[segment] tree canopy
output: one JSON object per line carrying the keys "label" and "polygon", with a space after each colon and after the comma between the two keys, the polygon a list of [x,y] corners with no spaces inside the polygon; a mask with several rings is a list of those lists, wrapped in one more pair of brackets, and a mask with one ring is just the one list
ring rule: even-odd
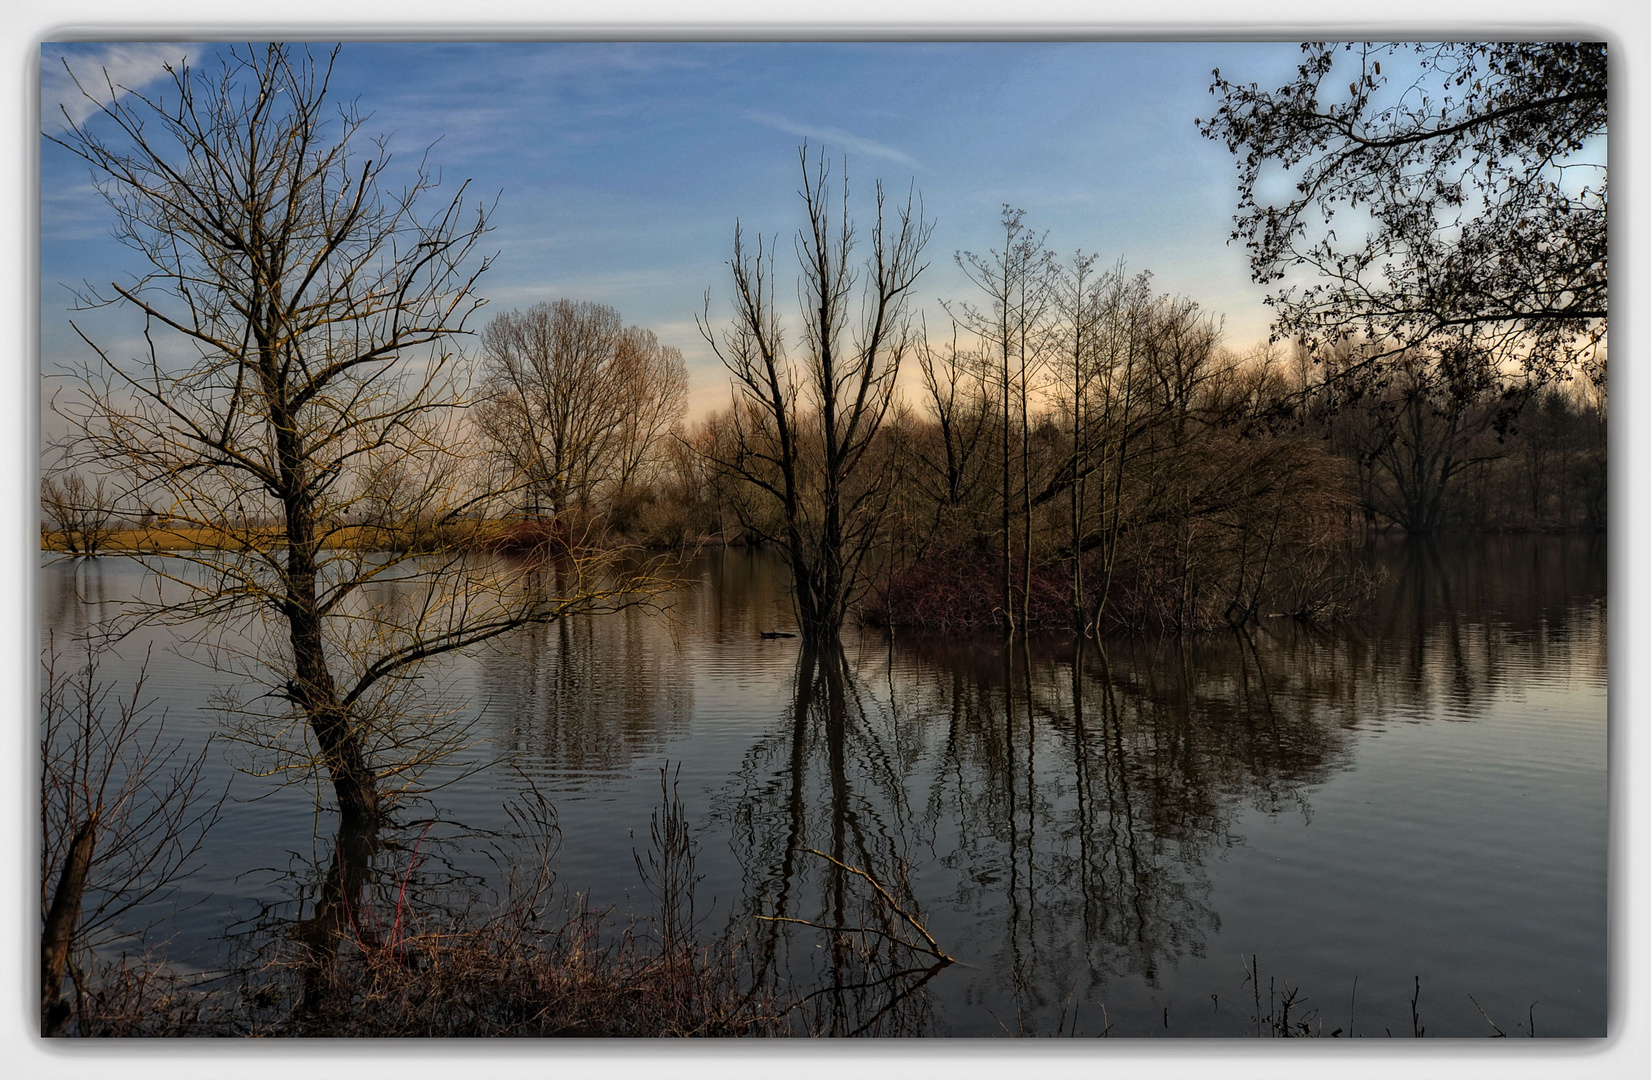
{"label": "tree canopy", "polygon": [[1229,81],[1217,70],[1210,90],[1221,102],[1213,117],[1198,122],[1204,136],[1225,144],[1237,158],[1239,202],[1232,239],[1245,241],[1256,283],[1281,283],[1266,299],[1276,311],[1275,335],[1316,343],[1360,335],[1383,343],[1385,356],[1415,347],[1504,349],[1540,378],[1577,364],[1602,383],[1607,312],[1607,56],[1601,42],[1309,43],[1293,79],[1273,91]]}

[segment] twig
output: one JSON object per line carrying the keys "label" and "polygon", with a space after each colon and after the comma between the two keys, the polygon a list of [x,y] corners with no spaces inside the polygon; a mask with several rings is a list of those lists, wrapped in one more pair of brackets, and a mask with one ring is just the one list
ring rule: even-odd
{"label": "twig", "polygon": [[400,941],[400,933],[405,907],[405,899],[408,882],[418,861],[420,847],[434,823],[433,821],[426,825],[414,847],[407,867],[400,884],[393,923],[390,934],[390,948],[396,948]]}
{"label": "twig", "polygon": [[945,964],[956,963],[952,958],[935,949],[925,949],[879,929],[867,926],[845,926],[819,923],[791,917],[759,915],[753,915],[756,920],[797,924],[824,931],[842,933],[868,933],[877,935],[897,944],[917,952],[934,956]]}
{"label": "twig", "polygon": [[[921,978],[895,995],[875,1014],[858,1028],[849,1034],[851,1038],[863,1034],[900,1002],[918,991],[943,968],[948,965],[943,961],[927,969]],[[908,972],[902,972],[890,977],[890,981],[896,977],[908,974]]]}
{"label": "twig", "polygon": [[1495,1037],[1506,1037],[1504,1032],[1494,1022],[1471,994],[1468,994],[1469,998],[1481,1015],[1496,1033]]}
{"label": "twig", "polygon": [[1252,954],[1252,960],[1249,974],[1254,993],[1255,1013],[1257,1028],[1257,1038],[1261,1036],[1261,1017],[1259,997],[1258,959],[1256,954]]}
{"label": "twig", "polygon": [[1349,1038],[1354,1037],[1354,1013],[1356,1006],[1356,994],[1358,977],[1355,973],[1350,1003],[1350,1007],[1348,1033]]}
{"label": "twig", "polygon": [[917,931],[929,945],[928,952],[947,963],[956,963],[955,959],[942,951],[936,941],[918,921],[901,907],[880,883],[865,871],[848,865],[825,853],[813,848],[804,850],[828,861],[837,866],[866,880],[877,894],[882,897],[892,910]]}

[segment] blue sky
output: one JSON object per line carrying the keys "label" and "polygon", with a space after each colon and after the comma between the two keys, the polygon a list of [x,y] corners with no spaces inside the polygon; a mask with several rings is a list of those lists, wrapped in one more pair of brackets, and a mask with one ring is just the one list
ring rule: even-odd
{"label": "blue sky", "polygon": [[[1063,255],[1077,248],[1154,273],[1159,289],[1186,295],[1225,318],[1227,344],[1243,349],[1266,338],[1268,318],[1238,246],[1227,244],[1235,198],[1233,163],[1224,148],[1199,137],[1192,121],[1211,112],[1210,69],[1273,85],[1288,77],[1299,53],[1295,43],[361,43],[343,46],[334,91],[372,114],[367,131],[389,133],[400,160],[410,164],[428,147],[448,186],[467,178],[476,197],[498,200],[486,246],[498,259],[480,285],[495,311],[566,296],[603,302],[682,349],[689,362],[695,412],[726,401],[726,379],[693,326],[709,288],[713,321],[727,314],[729,257],[734,224],[787,239],[800,223],[797,147],[805,139],[847,165],[864,234],[874,180],[902,195],[913,184],[935,226],[918,292],[932,328],[944,322],[939,300],[971,298],[953,253],[993,246],[1001,204],[1012,203]],[[68,327],[68,284],[112,281],[134,265],[109,238],[109,215],[78,158],[47,142],[41,154],[41,343],[47,372],[83,356]],[[133,90],[159,90],[163,62],[186,55],[199,67],[225,46],[102,42],[42,46],[42,127],[57,130],[60,103],[85,111],[62,69],[64,57],[84,81],[104,71]],[[73,316],[102,343],[129,340],[140,328],[118,311]]]}

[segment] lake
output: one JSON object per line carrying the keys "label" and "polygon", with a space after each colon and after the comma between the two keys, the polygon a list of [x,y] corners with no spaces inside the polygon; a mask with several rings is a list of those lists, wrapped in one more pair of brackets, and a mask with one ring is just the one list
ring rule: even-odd
{"label": "lake", "polygon": [[[795,639],[760,636],[792,627],[784,566],[770,553],[714,550],[695,558],[667,614],[634,611],[531,629],[430,673],[428,696],[468,729],[468,750],[424,779],[444,785],[402,808],[401,838],[381,855],[389,873],[420,859],[422,889],[488,896],[512,859],[506,805],[534,788],[556,809],[558,884],[623,919],[653,903],[640,873],[667,769],[695,838],[695,920],[706,939],[733,928],[760,961],[804,993],[827,988],[845,1035],[869,1020],[845,978],[892,975],[897,956],[843,958],[822,926],[864,925],[884,907],[846,866],[868,871],[958,964],[901,983],[910,991],[868,1031],[938,1035],[1245,1036],[1291,997],[1291,1016],[1324,1035],[1485,1036],[1495,1024],[1510,1035],[1599,1036],[1606,1034],[1607,769],[1605,539],[1597,535],[1376,540],[1367,555],[1383,572],[1379,597],[1360,621],[1325,629],[1269,618],[1241,633],[1087,641],[847,632],[841,656],[807,654]],[[223,817],[153,935],[168,935],[166,954],[205,970],[223,965],[252,929],[303,911],[327,865],[334,822],[315,786],[250,775],[258,756],[221,740],[208,749],[208,783],[231,786]],[[149,655],[146,695],[166,710],[168,736],[197,751],[221,721],[213,708],[233,678],[176,655],[173,632],[152,629],[123,641],[98,674],[123,688]],[[42,621],[71,667],[83,634],[146,584],[143,569],[124,557],[54,562],[42,556]]]}

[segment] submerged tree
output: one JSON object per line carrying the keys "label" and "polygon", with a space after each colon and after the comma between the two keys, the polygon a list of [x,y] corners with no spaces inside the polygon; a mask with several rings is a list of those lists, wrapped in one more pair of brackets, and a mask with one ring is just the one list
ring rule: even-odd
{"label": "submerged tree", "polygon": [[1493,344],[1541,376],[1580,362],[1602,383],[1607,316],[1606,47],[1602,42],[1452,42],[1435,45],[1305,43],[1295,79],[1272,92],[1215,76],[1216,114],[1198,125],[1204,136],[1223,143],[1238,157],[1239,205],[1233,239],[1246,242],[1255,281],[1269,284],[1304,269],[1317,280],[1286,284],[1267,298],[1278,314],[1275,333],[1316,343],[1356,335],[1384,344],[1372,361],[1421,345]]}
{"label": "submerged tree", "polygon": [[931,227],[912,198],[885,224],[883,187],[876,188],[877,219],[871,234],[871,255],[862,271],[850,264],[856,233],[848,215],[846,178],[840,188],[840,210],[833,211],[834,192],[823,157],[811,165],[806,146],[799,151],[807,226],[797,234],[796,248],[802,272],[797,292],[805,316],[799,360],[788,351],[774,299],[778,284],[772,247],[759,240],[756,253],[747,252],[737,225],[732,265],[735,311],[732,325],[717,335],[703,321],[701,331],[733,376],[735,397],[731,446],[719,465],[765,493],[779,509],[777,525],[754,517],[741,524],[779,546],[792,570],[797,615],[804,637],[811,642],[834,640],[862,584],[866,560],[878,540],[881,519],[893,489],[880,433],[891,406],[900,365],[916,339],[907,311],[910,290],[925,266],[919,261]]}
{"label": "submerged tree", "polygon": [[[626,581],[594,576],[592,561],[571,556],[552,586],[536,581],[532,567],[505,568],[473,556],[481,515],[498,493],[478,484],[455,450],[458,407],[465,403],[452,340],[481,302],[474,287],[488,260],[470,258],[486,229],[485,207],[465,204],[465,188],[431,205],[438,179],[425,165],[394,172],[384,138],[367,139],[357,106],[332,99],[330,81],[336,57],[274,44],[232,48],[216,72],[174,67],[164,94],[153,97],[112,85],[83,92],[97,108],[50,139],[86,161],[114,216],[115,233],[145,264],[135,280],[82,290],[83,306],[121,305],[142,315],[144,353],[126,358],[80,336],[96,356],[58,405],[73,429],[65,458],[120,478],[123,498],[162,508],[193,549],[147,555],[158,591],[134,616],[192,624],[217,661],[261,681],[269,691],[243,708],[252,741],[297,755],[297,768],[326,770],[345,822],[373,821],[380,812],[380,781],[419,762],[455,729],[448,715],[427,715],[422,729],[408,712],[409,677],[421,662],[534,623],[627,601]],[[419,543],[396,539],[415,524]]]}

